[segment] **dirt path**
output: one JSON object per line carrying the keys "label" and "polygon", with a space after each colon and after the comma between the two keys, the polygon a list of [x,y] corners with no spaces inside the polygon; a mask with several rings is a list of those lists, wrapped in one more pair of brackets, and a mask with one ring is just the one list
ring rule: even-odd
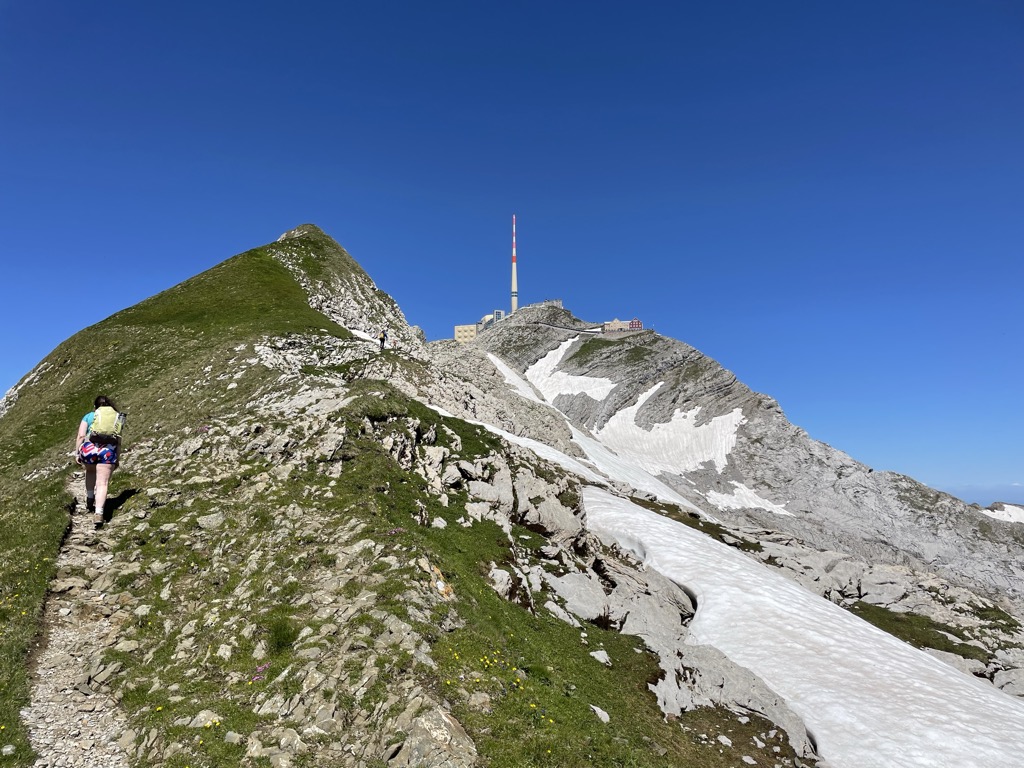
{"label": "dirt path", "polygon": [[[44,608],[43,641],[33,658],[31,704],[20,713],[29,730],[31,742],[39,757],[34,766],[52,768],[128,768],[131,760],[118,742],[128,729],[124,715],[106,683],[118,670],[104,667],[101,660],[104,649],[116,643],[119,627],[129,616],[119,595],[106,593],[114,580],[106,575],[113,558],[111,547],[113,536],[110,525],[98,532],[94,531],[93,518],[84,511],[84,489],[81,474],[77,472],[67,489],[78,498],[77,513],[72,515],[72,526],[57,560],[57,574]],[[120,526],[114,521],[114,532]]]}

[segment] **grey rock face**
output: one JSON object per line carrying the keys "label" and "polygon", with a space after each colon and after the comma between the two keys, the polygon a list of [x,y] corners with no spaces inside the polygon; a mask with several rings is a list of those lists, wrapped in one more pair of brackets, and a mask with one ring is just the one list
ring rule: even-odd
{"label": "grey rock face", "polygon": [[1016,668],[1018,669],[1003,670],[996,673],[993,678],[993,683],[1005,692],[1014,695],[1020,696],[1024,695],[1024,669]]}
{"label": "grey rock face", "polygon": [[572,437],[563,416],[548,406],[532,401],[514,392],[486,355],[486,351],[473,345],[462,345],[452,341],[437,341],[428,346],[433,379],[422,381],[405,391],[439,406],[452,414],[468,420],[485,422],[514,435],[528,437],[547,443],[570,455],[581,455],[581,451],[572,441]]}
{"label": "grey rock face", "polygon": [[[734,375],[686,344],[648,332],[619,339],[594,338],[581,332],[591,326],[555,310],[522,313],[479,336],[475,346],[497,354],[521,374],[559,344],[576,337],[556,370],[571,375],[610,379],[615,385],[601,402],[584,394],[559,396],[554,405],[578,428],[598,435],[614,415],[639,403],[641,396],[661,384],[636,411],[635,423],[646,430],[670,422],[678,413],[692,414],[694,428],[701,428],[717,418],[740,418],[724,464],[709,460],[699,465],[662,470],[659,478],[711,517],[736,526],[754,526],[788,533],[819,549],[841,552],[864,560],[933,571],[954,582],[974,588],[1024,614],[1024,524],[996,520],[958,500],[901,475],[871,470],[838,450],[810,438],[804,431],[788,422],[775,400],[747,389]],[[750,496],[737,494],[737,487],[747,488],[766,503],[790,513],[786,515],[743,501]],[[723,504],[723,496],[736,501]]]}
{"label": "grey rock face", "polygon": [[409,729],[409,733],[399,752],[388,761],[388,765],[397,768],[468,768],[476,764],[476,747],[460,724],[450,715],[442,710],[435,708],[415,719]]}

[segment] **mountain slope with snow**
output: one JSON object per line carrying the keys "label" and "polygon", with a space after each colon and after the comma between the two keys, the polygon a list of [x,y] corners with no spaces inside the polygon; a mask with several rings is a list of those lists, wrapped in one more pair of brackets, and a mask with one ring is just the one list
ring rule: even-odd
{"label": "mountain slope with snow", "polygon": [[517,375],[529,381],[577,428],[587,432],[612,451],[650,472],[706,513],[734,525],[759,526],[789,533],[817,548],[842,551],[868,560],[938,572],[955,582],[1012,602],[1018,612],[1024,610],[1024,532],[1004,513],[983,511],[898,474],[874,471],[832,447],[811,439],[804,431],[789,423],[773,399],[749,390],[729,372],[685,343],[647,332],[610,340],[574,331],[593,325],[544,310],[526,309],[509,324],[483,333],[476,344],[505,360]]}
{"label": "mountain slope with snow", "polygon": [[[0,657],[0,722],[17,766],[33,765],[30,742],[50,764],[100,764],[94,745],[125,751],[125,763],[156,766],[269,764],[454,768],[536,765],[731,768],[738,764],[856,766],[1017,765],[1024,731],[1024,638],[1019,621],[1023,526],[1016,506],[979,511],[903,477],[872,471],[790,425],[772,399],[751,391],[697,349],[651,332],[608,338],[557,306],[521,309],[464,346],[448,340],[429,344],[345,250],[315,227],[304,225],[76,334],[45,358],[0,404]],[[127,449],[116,475],[113,515],[101,533],[81,530],[82,477],[67,455],[74,426],[99,390],[113,393],[130,415]],[[85,703],[124,722],[118,734],[99,732],[65,702]],[[26,665],[38,631],[50,633],[39,671]],[[56,681],[57,698],[41,703],[37,675]],[[392,341],[383,351],[374,339],[386,326]]]}
{"label": "mountain slope with snow", "polygon": [[[635,554],[649,567],[684,587],[695,598],[696,612],[689,626],[688,644],[714,646],[735,663],[752,671],[783,698],[803,720],[820,753],[834,768],[884,768],[890,766],[1017,765],[1024,748],[1024,700],[1009,697],[991,685],[958,671],[861,620],[731,548],[674,521],[592,485],[582,492],[589,529]],[[619,463],[603,460],[594,441],[580,441],[589,458],[608,478],[658,494],[657,482],[643,482],[636,469],[656,474],[662,465],[648,459],[652,451],[664,458],[664,446],[684,452],[689,444],[686,431],[674,442],[654,433],[649,443],[636,436],[644,431],[635,421],[636,408],[628,408],[610,417],[599,435],[636,460]],[[553,402],[563,395],[592,391],[568,374],[553,372],[551,354],[563,355],[572,342],[565,342],[525,374]],[[496,361],[514,391],[524,393],[523,382],[506,366]],[[579,471],[579,463],[547,452],[546,456],[572,471]],[[662,491],[662,498],[679,501],[672,491]],[[611,423],[621,423],[617,431],[605,431]]]}
{"label": "mountain slope with snow", "polygon": [[602,491],[588,489],[584,496],[590,529],[640,555],[645,564],[696,594],[697,606],[687,643],[711,645],[753,672],[782,697],[804,721],[821,755],[835,768],[888,768],[892,766],[1014,766],[1024,752],[1024,701],[1006,695],[987,683],[960,673],[927,654],[896,639],[725,546],[694,533],[691,529]]}

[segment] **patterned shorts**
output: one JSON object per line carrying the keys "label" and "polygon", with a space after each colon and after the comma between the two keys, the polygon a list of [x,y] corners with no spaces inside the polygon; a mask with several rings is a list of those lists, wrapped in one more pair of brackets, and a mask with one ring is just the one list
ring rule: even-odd
{"label": "patterned shorts", "polygon": [[79,457],[82,463],[87,465],[104,464],[113,464],[117,462],[117,451],[115,445],[100,445],[85,441],[79,450]]}

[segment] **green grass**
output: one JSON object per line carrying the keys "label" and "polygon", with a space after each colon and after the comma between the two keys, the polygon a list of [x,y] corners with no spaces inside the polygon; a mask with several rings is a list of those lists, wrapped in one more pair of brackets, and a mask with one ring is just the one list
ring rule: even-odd
{"label": "green grass", "polygon": [[948,633],[958,637],[964,636],[962,630],[933,620],[920,614],[895,612],[888,609],[858,600],[849,610],[855,614],[882,630],[918,648],[932,648],[987,663],[990,657],[989,653],[983,649],[966,643],[959,643],[949,639],[942,632]]}
{"label": "green grass", "polygon": [[1019,621],[1005,611],[994,605],[984,605],[971,603],[967,607],[967,612],[971,613],[979,619],[1004,631],[1012,633],[1020,630],[1021,626]]}
{"label": "green grass", "polygon": [[[38,629],[38,619],[64,531],[70,522],[64,485],[73,467],[69,456],[79,421],[97,394],[109,394],[129,416],[124,467],[131,468],[131,445],[157,436],[169,429],[196,427],[241,406],[268,382],[256,367],[242,377],[233,391],[215,377],[232,376],[237,368],[229,362],[240,355],[234,348],[270,335],[310,332],[348,340],[351,333],[309,307],[304,293],[284,267],[271,257],[270,247],[245,252],[189,280],[74,335],[45,358],[37,382],[21,390],[18,401],[0,421],[0,732],[0,742],[14,744],[18,753],[12,758],[0,758],[0,765],[25,765],[31,753],[17,711],[28,703],[25,658]],[[136,482],[124,469],[114,474],[112,490],[115,494]],[[195,388],[194,382],[209,379],[211,384]],[[215,370],[205,375],[203,368],[213,365]]]}
{"label": "green grass", "polygon": [[[53,578],[59,547],[68,523],[68,504],[70,499],[64,491],[59,477],[32,483],[31,493],[26,492],[25,485],[5,477],[0,483],[0,745],[13,744],[17,756],[31,755],[31,749],[18,713],[28,700],[28,684],[25,672],[25,661],[37,635],[42,604],[49,582]],[[17,758],[0,757],[0,765],[14,765]]]}
{"label": "green grass", "polygon": [[580,344],[574,353],[568,358],[567,363],[574,363],[579,366],[586,365],[609,350],[621,344],[621,340],[604,339],[596,336],[588,338]]}
{"label": "green grass", "polygon": [[583,367],[606,355],[613,350],[623,352],[621,361],[627,365],[636,365],[643,362],[656,353],[645,344],[654,338],[652,333],[648,332],[619,338],[608,339],[599,337],[591,337],[582,342],[568,361]]}

